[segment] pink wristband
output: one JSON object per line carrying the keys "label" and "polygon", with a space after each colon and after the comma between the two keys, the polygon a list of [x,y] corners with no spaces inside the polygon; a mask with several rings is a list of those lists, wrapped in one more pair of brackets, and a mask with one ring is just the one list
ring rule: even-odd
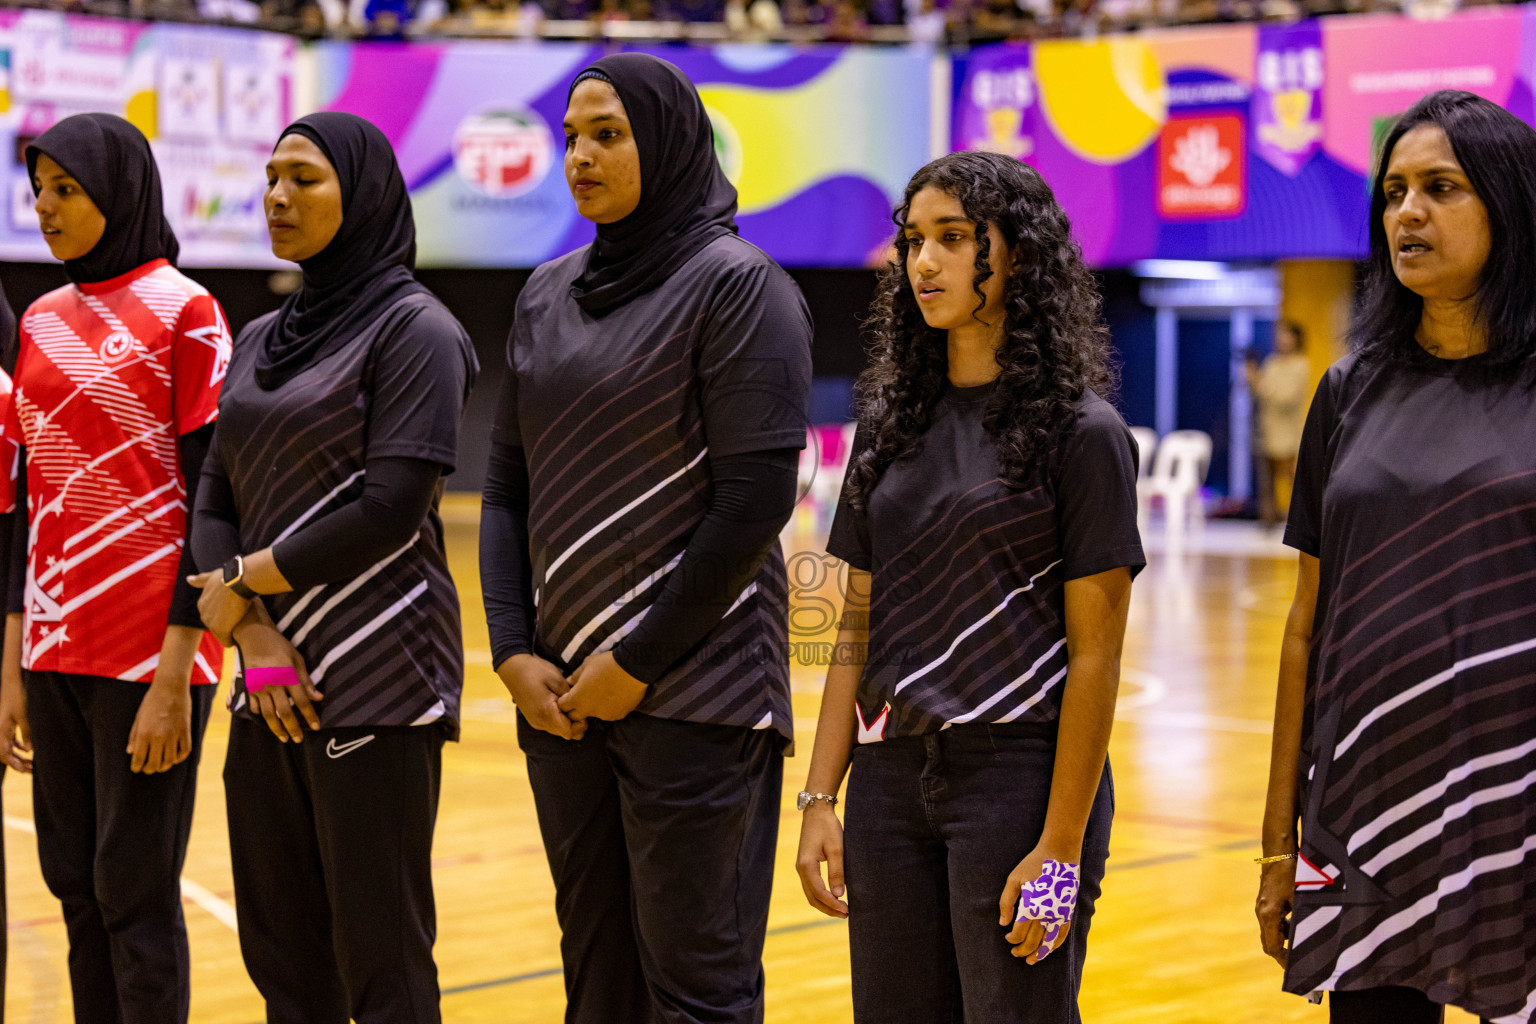
{"label": "pink wristband", "polygon": [[253,667],[245,669],[244,674],[245,688],[248,693],[254,693],[271,686],[296,685],[299,681],[297,671],[291,667],[276,666],[272,667]]}

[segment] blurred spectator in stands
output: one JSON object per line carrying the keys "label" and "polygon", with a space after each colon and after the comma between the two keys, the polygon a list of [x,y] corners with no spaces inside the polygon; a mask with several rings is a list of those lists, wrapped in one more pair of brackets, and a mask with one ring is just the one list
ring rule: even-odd
{"label": "blurred spectator in stands", "polygon": [[944,11],[940,9],[936,0],[909,0],[906,16],[906,21],[913,46],[923,47],[936,47],[945,43],[946,33],[946,16]]}
{"label": "blurred spectator in stands", "polygon": [[591,15],[592,19],[602,26],[618,23],[627,23],[632,19],[625,0],[600,0],[600,5]]}
{"label": "blurred spectator in stands", "polygon": [[867,23],[863,12],[855,0],[835,0],[831,13],[831,17],[826,26],[826,39],[830,42],[848,43],[864,41],[867,37]]}
{"label": "blurred spectator in stands", "polygon": [[260,6],[251,0],[197,0],[196,12],[203,20],[219,22],[231,22],[243,24],[255,24],[262,20],[262,12]]}
{"label": "blurred spectator in stands", "polygon": [[713,22],[722,20],[723,10],[722,0],[674,0],[672,7],[673,12],[679,20],[690,23]]}
{"label": "blurred spectator in stands", "polygon": [[997,42],[1012,38],[1018,30],[1019,10],[1016,0],[983,0],[973,17],[970,32],[970,38],[973,43]]}
{"label": "blurred spectator in stands", "polygon": [[783,18],[776,0],[738,0],[726,0],[723,16],[730,33],[737,38],[751,40],[763,40],[780,36],[784,28]]}

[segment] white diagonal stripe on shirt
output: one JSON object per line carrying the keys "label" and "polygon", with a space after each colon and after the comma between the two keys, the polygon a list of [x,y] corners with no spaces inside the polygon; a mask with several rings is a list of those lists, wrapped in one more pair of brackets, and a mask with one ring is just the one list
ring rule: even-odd
{"label": "white diagonal stripe on shirt", "polygon": [[1464,816],[1477,807],[1522,794],[1536,785],[1536,769],[1518,780],[1474,792],[1445,808],[1438,817],[1386,847],[1361,866],[1361,870],[1373,878],[1387,865],[1426,843],[1442,835],[1448,822]]}
{"label": "white diagonal stripe on shirt", "polygon": [[686,466],[670,475],[602,521],[585,533],[550,564],[544,575],[546,583],[554,577],[554,573],[580,548],[595,536],[674,481],[680,478],[704,459],[708,450],[706,446]]}
{"label": "white diagonal stripe on shirt", "polygon": [[296,647],[300,645],[316,625],[339,604],[354,593],[368,581],[377,575],[386,567],[405,553],[413,548],[419,533],[411,541],[359,575],[344,587],[340,589],[315,611],[290,639],[290,643]]}
{"label": "white diagonal stripe on shirt", "polygon": [[1516,747],[1494,752],[1474,758],[1452,769],[1437,783],[1392,807],[1364,826],[1353,831],[1348,839],[1347,848],[1351,854],[1373,839],[1386,828],[1444,795],[1452,785],[1466,780],[1479,771],[1518,760],[1536,751],[1536,738]]}
{"label": "white diagonal stripe on shirt", "polygon": [[128,670],[119,677],[133,681],[138,681],[139,676],[147,672],[152,672],[157,669],[160,655],[156,653],[149,658]]}
{"label": "white diagonal stripe on shirt", "polygon": [[1536,835],[1526,836],[1520,847],[1476,859],[1459,871],[1441,878],[1434,892],[1427,894],[1407,907],[1383,920],[1369,933],[1341,953],[1336,960],[1332,974],[1317,988],[1332,991],[1344,973],[1368,961],[1381,946],[1434,912],[1442,899],[1467,887],[1476,876],[1520,865],[1536,846]]}
{"label": "white diagonal stripe on shirt", "polygon": [[294,604],[277,624],[277,629],[286,635],[286,631],[309,604],[324,591],[326,585],[322,584],[311,588]]}
{"label": "white diagonal stripe on shirt", "polygon": [[562,659],[569,663],[585,641],[623,608],[653,586],[674,569],[681,561],[684,553],[680,552],[673,559],[638,583],[595,616],[589,623],[576,633],[561,655]]}
{"label": "white diagonal stripe on shirt", "polygon": [[103,518],[64,540],[62,547],[64,551],[68,549],[141,506],[153,500],[168,491],[177,488],[179,482],[174,479],[164,485],[135,499],[125,506],[120,506]]}
{"label": "white diagonal stripe on shirt", "polygon": [[944,654],[898,682],[892,693],[898,694],[907,686],[921,678],[942,664],[950,658],[960,643],[1002,612],[1015,597],[1032,589],[1038,579],[1060,563],[1060,559],[1051,563],[1030,578],[1026,584],[1010,592],[1001,603],[976,622],[955,637]]}
{"label": "white diagonal stripe on shirt", "polygon": [[[1055,643],[1045,652],[1022,674],[974,709],[950,721],[946,725],[964,724],[980,717],[998,703],[1033,679],[1044,664],[1065,646],[1066,641],[1064,637]],[[1051,679],[1033,700],[1047,692],[1057,679]]]}
{"label": "white diagonal stripe on shirt", "polygon": [[42,584],[56,574],[75,567],[84,562],[112,543],[135,532],[152,521],[161,518],[176,509],[185,507],[181,502],[177,501],[163,506],[143,517],[135,520],[101,539],[90,547],[64,559],[57,561],[38,576],[38,582]]}
{"label": "white diagonal stripe on shirt", "polygon": [[392,619],[395,614],[412,603],[428,589],[428,581],[423,579],[415,587],[346,639],[335,645],[316,668],[310,674],[312,681],[319,684],[330,666],[365,640]]}
{"label": "white diagonal stripe on shirt", "polygon": [[1317,910],[1303,919],[1296,927],[1290,943],[1290,949],[1297,950],[1329,924],[1341,915],[1342,908],[1338,906],[1327,906]]}
{"label": "white diagonal stripe on shirt", "polygon": [[[596,647],[593,653],[602,653],[611,649],[637,627],[649,610],[648,606],[633,617],[621,627],[612,633]],[[757,592],[758,584],[754,581],[740,594],[736,600],[722,615],[719,621],[723,622]]]}
{"label": "white diagonal stripe on shirt", "polygon": [[115,573],[67,601],[61,608],[61,614],[65,616],[106,591],[118,583],[154,563],[169,554],[175,553],[178,549],[178,545],[173,543],[165,545]]}
{"label": "white diagonal stripe on shirt", "polygon": [[1047,696],[1052,689],[1066,677],[1069,668],[1064,666],[1043,685],[1040,689],[1017,708],[998,719],[998,723],[1008,723],[1016,720]]}
{"label": "white diagonal stripe on shirt", "polygon": [[1334,759],[1338,758],[1350,749],[1370,725],[1391,712],[1450,680],[1463,671],[1525,652],[1536,648],[1536,637],[1457,661],[1449,668],[1410,688],[1372,708],[1335,748]]}
{"label": "white diagonal stripe on shirt", "polygon": [[360,469],[349,476],[287,526],[273,541],[273,545],[286,539],[306,523],[347,487],[364,475],[364,470]]}

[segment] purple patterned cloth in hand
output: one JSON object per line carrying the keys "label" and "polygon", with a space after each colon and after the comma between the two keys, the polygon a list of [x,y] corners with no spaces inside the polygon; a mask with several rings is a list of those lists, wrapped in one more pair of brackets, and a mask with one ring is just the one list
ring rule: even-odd
{"label": "purple patterned cloth in hand", "polygon": [[1044,959],[1055,947],[1065,927],[1072,920],[1080,884],[1080,868],[1078,864],[1046,859],[1038,877],[1022,886],[1016,922],[1039,921],[1045,930],[1036,958],[1037,962]]}

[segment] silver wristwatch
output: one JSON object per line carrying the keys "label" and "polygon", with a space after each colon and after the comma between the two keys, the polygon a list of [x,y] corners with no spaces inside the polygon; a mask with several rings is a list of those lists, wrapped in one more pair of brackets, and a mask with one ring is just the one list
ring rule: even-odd
{"label": "silver wristwatch", "polygon": [[797,810],[802,812],[818,801],[824,801],[830,806],[835,806],[837,802],[837,796],[820,793],[813,793],[806,791],[801,791],[797,797]]}

